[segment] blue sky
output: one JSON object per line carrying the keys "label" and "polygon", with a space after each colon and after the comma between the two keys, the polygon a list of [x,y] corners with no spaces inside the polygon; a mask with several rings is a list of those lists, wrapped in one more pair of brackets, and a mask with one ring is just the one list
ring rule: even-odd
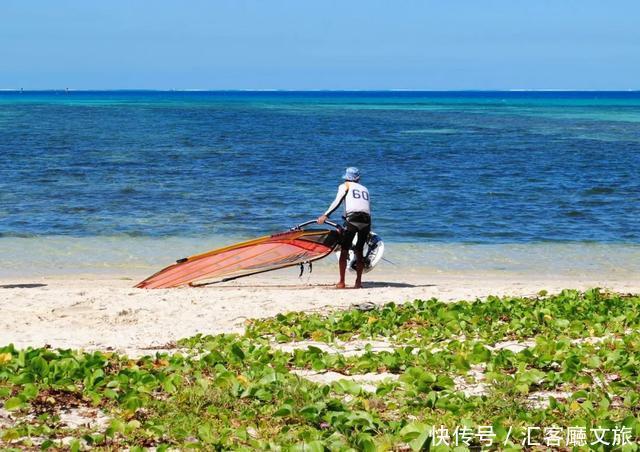
{"label": "blue sky", "polygon": [[0,4],[0,88],[44,89],[49,88],[104,89],[135,88],[162,89],[526,89],[640,89],[640,0],[529,0],[387,1],[365,0],[319,1],[291,0],[128,1],[2,0]]}

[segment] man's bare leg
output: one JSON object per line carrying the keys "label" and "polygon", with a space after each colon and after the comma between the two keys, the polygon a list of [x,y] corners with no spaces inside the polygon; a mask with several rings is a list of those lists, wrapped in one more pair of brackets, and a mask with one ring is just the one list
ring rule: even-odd
{"label": "man's bare leg", "polygon": [[340,280],[336,286],[336,288],[341,289],[345,289],[345,276],[346,272],[347,260],[349,252],[348,250],[342,249],[340,253],[339,264]]}
{"label": "man's bare leg", "polygon": [[364,261],[362,251],[358,250],[354,250],[357,259],[356,264],[356,270],[357,274],[356,281],[354,287],[355,288],[362,288],[362,284],[361,279],[364,267]]}

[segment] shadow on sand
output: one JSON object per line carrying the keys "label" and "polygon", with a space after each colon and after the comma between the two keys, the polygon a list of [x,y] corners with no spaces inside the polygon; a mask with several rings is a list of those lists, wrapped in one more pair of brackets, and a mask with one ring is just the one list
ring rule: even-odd
{"label": "shadow on sand", "polygon": [[261,288],[270,289],[284,289],[301,290],[319,288],[331,288],[335,287],[335,284],[237,284],[225,285],[214,283],[205,283],[199,284],[188,285],[192,288],[205,288],[228,289],[236,290],[239,289],[257,289]]}
{"label": "shadow on sand", "polygon": [[43,287],[47,286],[47,284],[35,283],[27,283],[25,284],[10,284],[0,285],[0,288],[6,289],[27,288],[36,288]]}
{"label": "shadow on sand", "polygon": [[[309,284],[252,284],[230,285],[219,285],[208,283],[204,284],[193,285],[190,287],[199,288],[203,288],[207,287],[223,289],[228,289],[249,288],[256,289],[258,288],[273,289],[307,290],[316,288],[329,289],[335,289],[335,283],[327,284],[328,283]],[[436,287],[435,284],[414,285],[414,284],[398,282],[365,282],[363,284],[363,289],[390,288],[411,288]],[[352,285],[347,285],[346,289],[353,289]]]}
{"label": "shadow on sand", "polygon": [[434,287],[437,285],[433,284],[416,285],[412,284],[399,282],[368,282],[364,281],[363,284],[363,288],[367,289],[368,288],[386,288],[384,287],[393,288],[408,288],[429,287]]}

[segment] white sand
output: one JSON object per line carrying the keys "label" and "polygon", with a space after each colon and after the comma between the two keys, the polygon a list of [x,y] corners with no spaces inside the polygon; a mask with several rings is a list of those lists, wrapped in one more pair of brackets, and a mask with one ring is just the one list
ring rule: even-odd
{"label": "white sand", "polygon": [[132,289],[133,284],[146,275],[108,276],[66,276],[27,278],[4,278],[0,280],[0,345],[12,343],[19,347],[52,345],[51,347],[114,350],[134,355],[154,353],[149,347],[160,347],[173,341],[200,333],[242,332],[246,319],[270,316],[286,311],[326,311],[368,301],[379,304],[435,297],[445,301],[481,298],[491,294],[533,296],[542,289],[554,294],[565,288],[586,289],[592,287],[601,287],[624,293],[640,293],[640,279],[623,275],[595,276],[517,274],[504,272],[453,272],[399,271],[386,267],[365,275],[365,288],[361,290],[335,290],[332,285],[336,277],[333,271],[322,269],[298,280],[297,269],[290,269],[203,288],[156,290]]}

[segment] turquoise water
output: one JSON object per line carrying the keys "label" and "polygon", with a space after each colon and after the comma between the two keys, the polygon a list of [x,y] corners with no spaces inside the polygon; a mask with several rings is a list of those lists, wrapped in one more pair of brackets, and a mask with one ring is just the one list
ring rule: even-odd
{"label": "turquoise water", "polygon": [[[579,278],[635,280],[640,273],[640,245],[592,243],[473,244],[428,242],[422,243],[405,243],[391,242],[386,244],[385,256],[390,262],[383,261],[375,271],[379,275],[394,271],[406,275],[413,273],[428,274],[515,274],[549,278],[575,277]],[[218,236],[202,237],[133,237],[127,236],[91,237],[42,236],[29,238],[5,237],[0,239],[0,278],[12,277],[82,274],[99,274],[125,276],[141,279],[178,258],[226,245],[241,237]],[[314,264],[314,272],[335,271],[336,259],[331,256]],[[296,283],[297,269],[293,269],[291,282]]]}
{"label": "turquoise water", "polygon": [[13,249],[17,237],[40,241],[61,238],[81,239],[88,243],[115,239],[141,255],[144,239],[168,239],[206,245],[278,231],[319,215],[332,200],[345,165],[359,166],[372,195],[374,227],[388,242],[451,245],[601,244],[640,245],[640,92],[188,92],[114,91],[110,92],[0,92],[0,236],[5,250]]}

